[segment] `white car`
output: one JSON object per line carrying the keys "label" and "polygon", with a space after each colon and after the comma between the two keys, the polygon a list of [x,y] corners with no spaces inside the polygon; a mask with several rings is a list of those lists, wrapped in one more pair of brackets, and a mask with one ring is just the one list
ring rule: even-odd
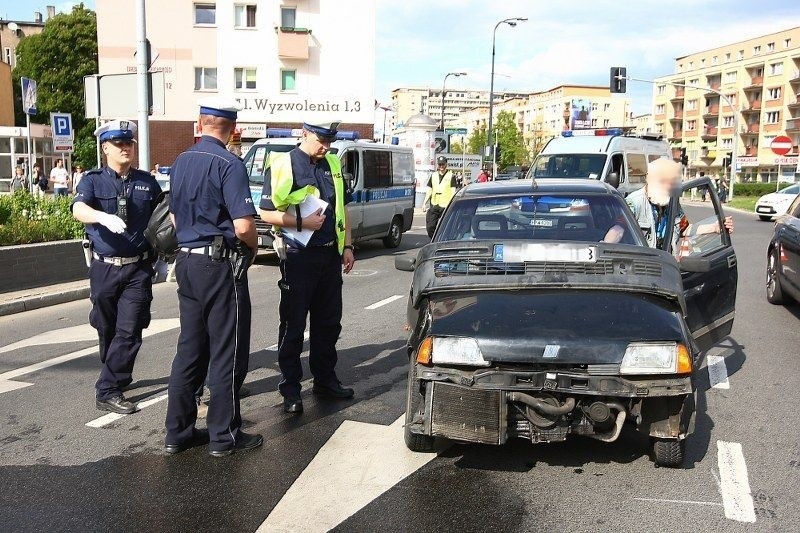
{"label": "white car", "polygon": [[800,192],[800,183],[785,188],[775,193],[770,193],[760,197],[756,204],[755,211],[761,220],[768,221],[776,217],[786,213],[789,207]]}

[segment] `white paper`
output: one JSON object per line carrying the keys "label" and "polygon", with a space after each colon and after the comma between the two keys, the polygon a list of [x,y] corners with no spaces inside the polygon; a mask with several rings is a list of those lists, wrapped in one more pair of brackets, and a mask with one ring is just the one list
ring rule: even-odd
{"label": "white paper", "polygon": [[[329,204],[313,195],[309,195],[299,205],[301,218],[304,218],[320,210],[324,213]],[[282,231],[286,238],[288,238],[303,246],[306,246],[315,230],[304,229],[298,232],[296,228],[283,227]],[[294,207],[290,206],[288,209],[294,212]]]}

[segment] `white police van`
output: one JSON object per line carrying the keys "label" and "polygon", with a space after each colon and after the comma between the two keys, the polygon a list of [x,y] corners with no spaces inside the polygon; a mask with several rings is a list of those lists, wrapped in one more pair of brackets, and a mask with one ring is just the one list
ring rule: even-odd
{"label": "white police van", "polygon": [[[342,171],[348,187],[352,194],[352,201],[347,207],[353,242],[382,238],[385,247],[394,248],[400,245],[402,234],[411,228],[414,211],[414,159],[412,149],[408,147],[359,141],[357,132],[340,131],[331,146],[330,152],[338,155],[342,163]],[[299,144],[300,131],[280,128],[268,128],[267,133],[268,137],[255,142],[243,159],[249,175],[251,193],[256,206],[260,205],[265,170],[271,154],[290,151]],[[269,225],[257,218],[258,241],[261,248],[272,248],[272,239]]]}
{"label": "white police van", "polygon": [[536,178],[563,177],[596,179],[614,184],[618,183],[618,188],[625,196],[644,186],[648,163],[659,158],[671,158],[671,151],[666,141],[658,134],[633,135],[625,133],[622,128],[587,130],[569,130],[550,140],[535,159],[526,178]]}

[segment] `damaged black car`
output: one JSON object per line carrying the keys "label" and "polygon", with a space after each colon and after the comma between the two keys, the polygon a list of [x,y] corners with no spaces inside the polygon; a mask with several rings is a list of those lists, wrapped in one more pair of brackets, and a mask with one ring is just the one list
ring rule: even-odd
{"label": "damaged black car", "polygon": [[[431,451],[437,438],[498,445],[514,437],[537,443],[562,441],[573,434],[613,443],[628,422],[650,437],[652,457],[657,465],[675,467],[683,463],[686,436],[691,432],[695,399],[695,375],[706,349],[729,334],[733,323],[737,277],[736,258],[727,232],[672,237],[673,227],[667,228],[665,250],[650,248],[619,191],[597,180],[548,180],[473,185],[459,191],[442,217],[432,241],[415,256],[398,256],[396,268],[415,271],[408,304],[409,362],[405,442],[412,451]],[[682,216],[681,194],[706,184],[706,177],[686,183],[673,199],[669,221]],[[721,205],[712,194],[713,214],[705,207],[698,222],[722,224]]]}

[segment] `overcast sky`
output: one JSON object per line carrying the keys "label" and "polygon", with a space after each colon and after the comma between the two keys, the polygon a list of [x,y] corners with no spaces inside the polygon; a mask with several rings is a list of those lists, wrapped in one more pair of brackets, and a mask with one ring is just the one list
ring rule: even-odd
{"label": "overcast sky", "polygon": [[[674,57],[800,25],[800,0],[558,0],[377,0],[377,32],[376,99],[388,104],[392,88],[411,85],[441,85],[443,76],[449,71],[468,71],[468,76],[448,79],[448,86],[454,88],[489,88],[492,30],[496,22],[508,17],[526,17],[530,20],[515,27],[502,26],[497,30],[496,88],[500,90],[529,91],[544,90],[563,83],[607,84],[609,66],[627,66],[629,75],[649,79],[674,72]],[[0,0],[0,14],[5,18],[31,19],[34,10],[45,11],[46,0]],[[649,112],[652,90],[648,84],[629,83],[628,87],[635,114]],[[72,2],[56,2],[59,10],[68,10]],[[318,0],[327,2],[354,3],[368,0]],[[93,8],[94,0],[83,2]]]}

